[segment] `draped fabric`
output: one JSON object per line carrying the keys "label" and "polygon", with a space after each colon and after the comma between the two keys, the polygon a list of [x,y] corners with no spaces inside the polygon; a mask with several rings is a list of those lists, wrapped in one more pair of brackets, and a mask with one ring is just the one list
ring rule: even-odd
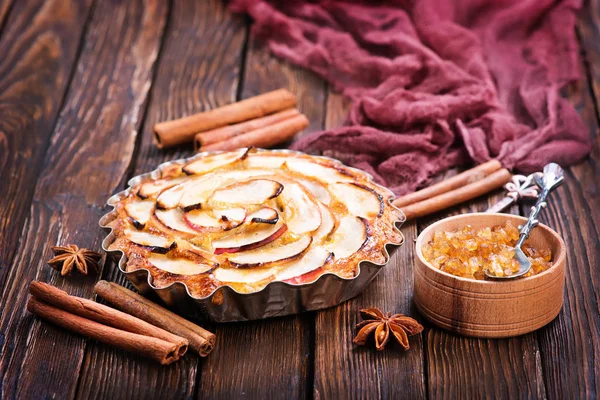
{"label": "draped fabric", "polygon": [[275,55],[315,72],[353,101],[345,126],[308,135],[295,143],[294,149],[331,156],[368,172],[399,195],[412,191],[426,183],[431,176],[451,167],[471,162],[480,163],[496,157],[508,168],[526,173],[539,170],[551,160],[565,166],[583,158],[591,149],[591,135],[572,105],[559,94],[566,84],[579,78],[578,47],[574,29],[580,0],[551,1],[547,0],[373,1],[290,1],[234,0],[230,5],[233,11],[248,13],[254,21],[253,28]]}

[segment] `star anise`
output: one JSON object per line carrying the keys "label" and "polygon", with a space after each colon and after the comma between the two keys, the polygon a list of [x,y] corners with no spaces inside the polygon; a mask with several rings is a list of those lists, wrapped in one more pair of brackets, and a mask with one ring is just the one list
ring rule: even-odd
{"label": "star anise", "polygon": [[359,310],[363,321],[356,326],[360,329],[353,341],[355,344],[362,345],[366,344],[368,338],[374,332],[376,350],[382,351],[390,338],[390,333],[405,350],[409,350],[409,344],[408,337],[419,333],[423,330],[423,326],[414,319],[401,314],[397,314],[390,316],[390,312],[384,315],[378,308],[369,308],[367,309]]}
{"label": "star anise", "polygon": [[98,261],[103,257],[99,253],[83,248],[80,249],[77,245],[67,245],[65,246],[52,246],[51,248],[54,253],[55,257],[48,261],[48,264],[54,269],[60,272],[62,276],[68,275],[72,272],[74,268],[84,275],[87,275],[88,269],[92,269],[96,273],[99,269]]}

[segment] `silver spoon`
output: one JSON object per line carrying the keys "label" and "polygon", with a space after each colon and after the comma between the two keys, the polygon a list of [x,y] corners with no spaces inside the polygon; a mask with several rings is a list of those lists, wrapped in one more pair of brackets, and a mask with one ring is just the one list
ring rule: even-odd
{"label": "silver spoon", "polygon": [[528,238],[532,229],[536,227],[539,223],[537,218],[542,209],[547,206],[546,199],[550,192],[562,184],[564,179],[562,167],[555,163],[550,163],[544,167],[542,176],[535,176],[536,183],[542,190],[535,205],[532,208],[528,219],[524,226],[521,227],[519,239],[515,247],[515,257],[518,261],[520,265],[519,271],[514,274],[506,276],[498,276],[491,274],[486,268],[485,273],[487,277],[495,279],[511,279],[519,277],[527,273],[531,267],[531,262],[524,253],[521,248],[523,244]]}

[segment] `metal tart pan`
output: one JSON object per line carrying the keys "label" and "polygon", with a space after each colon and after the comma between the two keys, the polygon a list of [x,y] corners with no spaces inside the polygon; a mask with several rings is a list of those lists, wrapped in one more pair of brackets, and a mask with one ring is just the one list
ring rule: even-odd
{"label": "metal tart pan", "polygon": [[[260,290],[252,293],[240,293],[227,285],[222,286],[206,297],[193,297],[184,282],[176,282],[164,287],[153,286],[150,270],[144,269],[126,272],[127,256],[120,250],[107,250],[116,238],[109,225],[117,216],[114,205],[130,194],[131,188],[149,180],[160,178],[163,170],[169,166],[184,164],[197,159],[220,152],[202,152],[192,157],[163,163],[154,171],[134,177],[128,181],[129,188],[112,196],[106,203],[113,209],[101,218],[99,222],[100,226],[110,232],[102,243],[102,249],[117,259],[120,270],[140,292],[147,295],[153,292],[168,306],[178,312],[195,318],[219,322],[248,321],[300,313],[306,311],[328,308],[339,304],[359,295],[389,261],[394,251],[405,242],[384,244],[385,262],[381,265],[368,260],[358,261],[358,274],[352,278],[343,278],[333,273],[325,273],[313,282],[297,285],[276,281],[270,283]],[[328,160],[365,176],[373,183],[372,176],[363,171],[347,166],[332,158],[319,156],[310,156]],[[304,155],[305,153],[288,150],[257,150],[267,152],[294,155]],[[405,219],[402,213],[401,218],[395,222],[395,229],[399,232],[399,227]]]}

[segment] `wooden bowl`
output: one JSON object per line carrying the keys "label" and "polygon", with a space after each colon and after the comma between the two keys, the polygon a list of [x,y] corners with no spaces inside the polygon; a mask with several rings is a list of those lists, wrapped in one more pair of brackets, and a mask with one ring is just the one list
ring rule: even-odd
{"label": "wooden bowl", "polygon": [[564,241],[555,231],[541,224],[532,231],[528,242],[534,247],[550,247],[554,262],[551,268],[539,274],[531,277],[500,281],[489,280],[483,281],[458,277],[437,269],[424,260],[421,247],[430,240],[435,231],[455,231],[469,224],[476,229],[503,225],[508,219],[516,226],[524,224],[527,218],[505,214],[481,213],[472,213],[446,218],[431,225],[420,234],[416,242],[416,265],[414,275],[414,297],[416,305],[421,314],[437,326],[462,335],[486,338],[502,338],[526,334],[547,324],[555,318],[562,308],[565,276],[565,262],[566,254]]}

